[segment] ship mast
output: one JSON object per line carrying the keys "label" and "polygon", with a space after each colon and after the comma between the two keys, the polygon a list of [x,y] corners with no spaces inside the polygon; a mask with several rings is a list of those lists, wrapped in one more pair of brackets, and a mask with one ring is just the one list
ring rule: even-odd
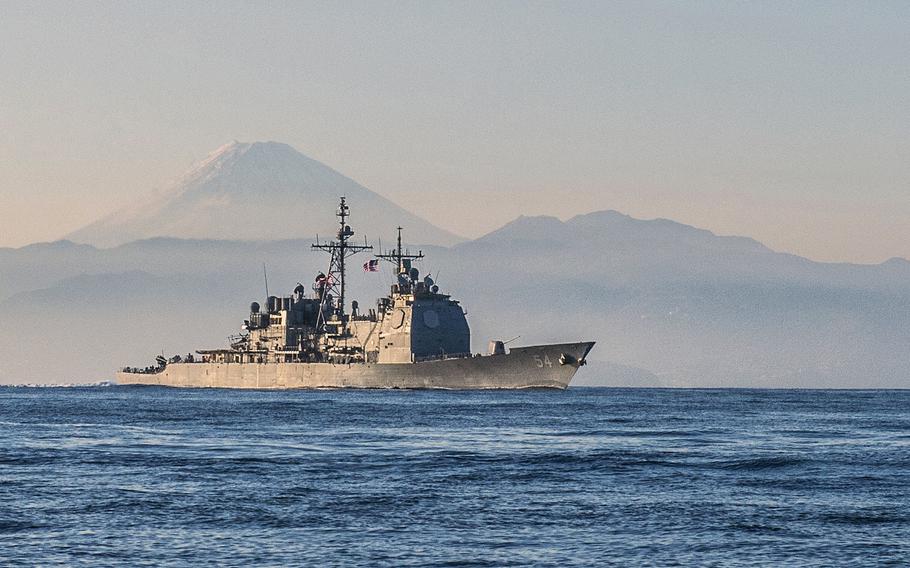
{"label": "ship mast", "polygon": [[402,246],[402,226],[397,227],[398,232],[397,241],[397,249],[384,253],[377,254],[376,257],[382,259],[395,263],[397,268],[397,275],[406,272],[405,261],[422,259],[424,256],[421,250],[416,254],[411,254],[409,250],[404,250]]}
{"label": "ship mast", "polygon": [[[353,255],[366,250],[372,250],[372,246],[368,245],[365,240],[363,245],[351,244],[348,240],[355,234],[346,221],[350,214],[345,197],[341,197],[339,207],[336,214],[339,219],[339,227],[336,240],[325,243],[317,243],[310,245],[312,249],[331,253],[330,267],[326,276],[326,286],[323,295],[323,306],[329,291],[338,293],[338,304],[333,311],[341,326],[337,330],[339,335],[345,335],[347,330],[347,317],[345,313],[345,295],[346,259]],[[324,329],[325,323],[322,309],[320,310],[319,319],[319,327]]]}

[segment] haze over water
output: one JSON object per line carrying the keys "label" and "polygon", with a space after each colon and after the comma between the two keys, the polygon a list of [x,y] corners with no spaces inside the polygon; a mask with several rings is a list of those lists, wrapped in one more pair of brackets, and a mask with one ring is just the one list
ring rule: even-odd
{"label": "haze over water", "polygon": [[810,391],[573,389],[563,392],[306,391],[260,392],[114,387],[72,388],[1,388],[0,398],[0,565],[153,566],[352,565],[580,566],[645,564],[751,566],[902,565],[910,555],[910,391]]}

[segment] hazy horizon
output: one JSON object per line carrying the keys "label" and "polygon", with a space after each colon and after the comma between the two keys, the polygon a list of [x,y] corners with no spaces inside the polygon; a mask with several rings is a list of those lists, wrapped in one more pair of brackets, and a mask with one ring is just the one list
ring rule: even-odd
{"label": "hazy horizon", "polygon": [[0,21],[0,69],[9,80],[0,85],[0,188],[5,206],[0,215],[0,247],[54,240],[167,185],[224,142],[271,140],[287,143],[436,225],[467,238],[480,236],[523,214],[567,217],[608,208],[640,218],[667,218],[722,234],[750,236],[774,249],[819,260],[876,263],[892,257],[910,257],[908,126],[910,122],[910,78],[904,59],[910,45],[907,4],[775,4],[565,3],[369,3],[268,6],[223,2],[178,6],[50,3],[4,4]]}

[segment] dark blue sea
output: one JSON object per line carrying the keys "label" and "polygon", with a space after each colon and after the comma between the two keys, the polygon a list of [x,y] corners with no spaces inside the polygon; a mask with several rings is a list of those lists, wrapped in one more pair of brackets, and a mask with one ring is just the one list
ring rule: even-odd
{"label": "dark blue sea", "polygon": [[785,391],[574,388],[564,392],[324,391],[256,392],[135,387],[36,388],[0,387],[0,565],[9,566],[667,566],[807,566],[910,565],[910,391]]}

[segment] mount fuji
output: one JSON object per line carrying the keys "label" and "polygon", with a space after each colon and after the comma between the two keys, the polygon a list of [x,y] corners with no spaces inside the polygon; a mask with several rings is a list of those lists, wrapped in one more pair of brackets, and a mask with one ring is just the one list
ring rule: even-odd
{"label": "mount fuji", "polygon": [[239,143],[234,141],[216,150],[167,189],[151,194],[131,205],[98,220],[66,236],[68,240],[105,247],[115,246],[136,240],[157,237],[171,237],[192,239],[245,240],[258,241],[313,237],[316,233],[329,235],[334,232],[335,212],[339,196],[346,196],[352,212],[352,222],[361,237],[391,237],[399,225],[404,226],[413,242],[446,246],[458,243],[463,239],[433,225],[322,163],[302,154],[287,144],[272,142]]}

